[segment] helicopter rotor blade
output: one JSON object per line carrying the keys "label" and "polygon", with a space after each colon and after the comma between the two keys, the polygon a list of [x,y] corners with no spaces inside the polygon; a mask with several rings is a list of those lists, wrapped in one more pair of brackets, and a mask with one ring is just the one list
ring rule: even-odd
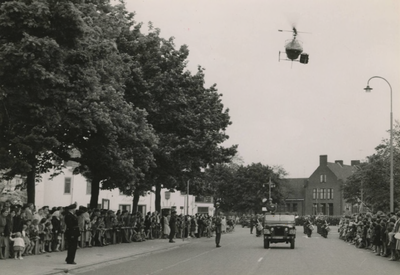
{"label": "helicopter rotor blade", "polygon": [[[284,30],[278,29],[279,32],[295,32],[292,30]],[[311,32],[307,32],[297,31],[297,33],[300,33],[311,34]]]}

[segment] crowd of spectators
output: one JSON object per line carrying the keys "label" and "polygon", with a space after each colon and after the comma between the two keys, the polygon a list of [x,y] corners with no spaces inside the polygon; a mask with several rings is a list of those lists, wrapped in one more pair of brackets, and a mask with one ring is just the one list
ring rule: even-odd
{"label": "crowd of spectators", "polygon": [[380,211],[375,214],[369,213],[356,214],[352,216],[346,216],[341,219],[338,230],[339,232],[339,238],[360,249],[368,249],[377,256],[386,257],[391,261],[398,261],[400,258],[400,211],[396,213],[390,213],[386,214]]}
{"label": "crowd of spectators", "polygon": [[[60,251],[66,249],[64,239],[65,226],[64,221],[64,208],[44,206],[38,209],[31,203],[24,205],[13,205],[9,202],[0,204],[0,259],[13,258],[23,260],[23,256]],[[141,213],[130,213],[126,211],[117,211],[102,209],[88,209],[81,205],[76,212],[81,233],[79,247],[104,246],[112,244],[135,242],[142,242],[148,240],[163,238],[167,239],[169,234],[169,211],[162,216],[156,212],[148,212],[145,216]],[[176,238],[190,238],[213,237],[212,217],[207,214],[197,214],[192,216],[178,215],[176,225]],[[224,218],[222,224],[222,232],[225,233],[233,230],[236,220],[232,217]]]}

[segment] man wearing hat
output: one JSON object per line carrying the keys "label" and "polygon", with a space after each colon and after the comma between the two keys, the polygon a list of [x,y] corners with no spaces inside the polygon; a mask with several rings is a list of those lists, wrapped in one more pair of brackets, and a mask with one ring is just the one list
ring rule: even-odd
{"label": "man wearing hat", "polygon": [[216,236],[215,239],[216,247],[221,247],[220,245],[222,230],[222,212],[218,211],[218,213],[215,218],[213,222],[214,222]]}
{"label": "man wearing hat", "polygon": [[177,213],[174,209],[171,213],[171,216],[169,222],[170,229],[169,240],[170,243],[174,243],[175,241],[173,240],[175,236],[176,232],[176,213]]}
{"label": "man wearing hat", "polygon": [[76,215],[75,216],[75,211],[77,206],[76,203],[75,203],[65,207],[65,221],[66,229],[65,234],[66,240],[68,247],[68,249],[66,261],[67,264],[76,264],[75,260],[75,256],[77,248],[78,243],[78,239],[80,235],[80,232],[78,224],[78,219]]}

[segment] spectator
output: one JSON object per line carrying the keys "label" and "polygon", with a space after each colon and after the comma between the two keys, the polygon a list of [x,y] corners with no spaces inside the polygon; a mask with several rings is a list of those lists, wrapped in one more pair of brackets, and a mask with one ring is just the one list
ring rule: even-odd
{"label": "spectator", "polygon": [[29,236],[27,232],[28,226],[27,224],[24,224],[22,228],[21,234],[23,239],[24,239],[24,246],[25,244],[24,251],[22,253],[23,256],[27,255],[29,253],[27,253],[30,249],[32,244],[31,243],[29,239]]}
{"label": "spectator", "polygon": [[52,215],[51,221],[52,227],[52,248],[51,246],[52,251],[57,252],[61,251],[60,250],[61,233],[62,233],[61,223],[60,216],[60,211],[56,210]]}
{"label": "spectator", "polygon": [[163,234],[163,238],[168,238],[166,237],[170,235],[170,233],[169,218],[167,213],[165,213],[163,219],[163,226],[164,224],[163,228],[164,228]]}
{"label": "spectator", "polygon": [[34,205],[32,203],[28,203],[25,208],[25,213],[24,211],[26,218],[27,219],[33,221],[33,213]]}
{"label": "spectator", "polygon": [[8,208],[2,208],[0,212],[0,259],[3,259],[7,256],[9,248],[9,243],[8,239],[10,230],[9,230],[7,222],[8,221],[7,217],[9,213],[9,212]]}

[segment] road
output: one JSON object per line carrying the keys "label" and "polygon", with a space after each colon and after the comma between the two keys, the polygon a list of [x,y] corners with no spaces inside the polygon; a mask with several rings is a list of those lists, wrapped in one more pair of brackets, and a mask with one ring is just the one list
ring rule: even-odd
{"label": "road", "polygon": [[231,275],[276,274],[300,274],[315,275],[354,274],[370,275],[400,274],[400,262],[390,262],[387,258],[375,256],[370,250],[358,249],[338,239],[337,230],[333,229],[327,239],[321,237],[316,233],[310,238],[306,238],[301,227],[297,227],[296,249],[291,249],[287,244],[272,244],[268,250],[263,248],[262,238],[249,234],[249,229],[237,227],[233,233],[223,234],[220,248],[215,248],[214,238],[205,238],[190,240],[188,244],[151,254],[122,259],[113,262],[76,270],[73,274],[96,275],[124,274],[147,275],[157,274],[164,275],[198,275],[227,274]]}

